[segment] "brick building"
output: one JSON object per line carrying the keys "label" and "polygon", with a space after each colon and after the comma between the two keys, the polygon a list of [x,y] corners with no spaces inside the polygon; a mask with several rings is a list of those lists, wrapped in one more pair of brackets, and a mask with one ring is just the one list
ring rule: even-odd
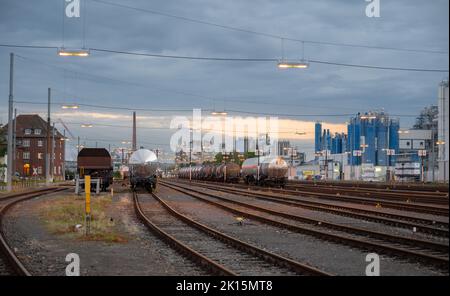
{"label": "brick building", "polygon": [[[47,122],[38,115],[33,114],[29,115],[18,115],[16,119],[17,120],[16,129],[16,160],[13,170],[18,176],[25,177],[32,177],[45,178],[46,174],[45,170],[47,139]],[[54,133],[54,137],[51,134],[50,141],[52,142],[54,138],[54,148],[53,160],[50,164],[54,179],[62,179],[64,174],[65,148],[65,143],[64,138],[55,128]],[[49,149],[49,154],[51,154],[51,145]],[[4,128],[7,133],[7,124]]]}

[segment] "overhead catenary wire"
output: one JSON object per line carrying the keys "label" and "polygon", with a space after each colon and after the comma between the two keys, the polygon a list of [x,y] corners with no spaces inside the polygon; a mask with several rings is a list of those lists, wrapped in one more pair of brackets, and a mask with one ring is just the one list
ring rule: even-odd
{"label": "overhead catenary wire", "polygon": [[[333,109],[331,110],[341,109],[359,111],[361,110],[358,108],[341,108],[337,106],[328,107],[324,106],[315,106],[310,103],[306,105],[296,104],[291,104],[278,102],[274,103],[259,101],[248,101],[240,99],[236,99],[228,97],[224,98],[217,98],[200,94],[196,94],[188,92],[158,87],[153,85],[150,87],[148,83],[144,85],[140,83],[127,81],[115,78],[108,77],[101,75],[78,71],[57,65],[56,65],[20,55],[16,54],[16,57],[25,61],[31,62],[50,67],[55,68],[68,73],[73,73],[77,78],[92,77],[87,81],[92,81],[92,78],[102,79],[116,83],[126,84],[148,89],[188,96],[208,101],[212,101],[223,100],[233,102],[237,102],[245,104],[268,105],[280,106],[281,105],[287,106],[306,107],[313,109]],[[105,108],[102,106],[98,106],[86,104],[87,107],[100,108]],[[74,94],[70,94],[71,96],[86,99],[86,98]],[[111,108],[108,109],[124,109],[125,107]],[[68,95],[65,90],[61,93],[65,96]],[[60,92],[57,88],[53,88],[53,91]],[[137,110],[135,109],[130,109],[131,110]]]}
{"label": "overhead catenary wire", "polygon": [[228,30],[251,34],[276,39],[280,39],[295,42],[300,42],[312,44],[332,46],[347,47],[381,50],[385,50],[407,52],[411,52],[433,54],[448,54],[448,51],[438,50],[416,49],[381,46],[374,46],[361,44],[357,44],[333,42],[301,39],[264,32],[262,32],[226,25],[211,22],[177,15],[155,10],[136,7],[103,0],[90,0],[93,2],[101,3],[105,5],[113,6],[142,12],[176,19],[188,22],[215,27]]}
{"label": "overhead catenary wire", "polygon": [[[244,114],[272,116],[289,117],[348,117],[355,116],[357,113],[345,113],[323,114],[301,114],[279,113],[271,113],[251,111],[240,110],[230,109],[224,109],[225,112],[230,112],[240,114]],[[81,103],[76,105],[99,108],[108,109],[112,109],[132,111],[164,112],[192,112],[194,109],[176,109],[142,108],[133,108],[122,106],[95,105],[93,104],[83,104]],[[35,102],[23,100],[16,100],[15,103],[22,104],[27,104],[46,105],[46,102]],[[390,114],[391,117],[417,117],[417,114]],[[63,102],[54,102],[51,104],[59,105],[63,105]],[[210,109],[200,109],[203,111],[214,111],[216,110]]]}
{"label": "overhead catenary wire", "polygon": [[[106,53],[127,55],[136,56],[142,56],[156,58],[176,59],[191,60],[216,61],[223,62],[278,62],[278,59],[274,58],[242,58],[220,57],[201,57],[178,55],[168,55],[152,53],[135,52],[119,50],[96,48],[89,48],[89,51],[103,52]],[[449,69],[438,69],[416,68],[397,67],[385,66],[366,65],[342,63],[328,61],[314,60],[308,60],[309,63],[312,63],[336,66],[359,68],[363,68],[377,70],[405,71],[420,72],[431,72],[448,73]],[[47,46],[21,45],[5,44],[0,44],[0,47],[9,47],[48,49],[57,49],[57,47]]]}

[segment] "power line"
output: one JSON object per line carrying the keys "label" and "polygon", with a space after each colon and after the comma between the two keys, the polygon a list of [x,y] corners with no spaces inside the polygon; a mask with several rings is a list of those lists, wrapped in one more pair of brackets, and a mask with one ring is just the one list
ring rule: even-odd
{"label": "power line", "polygon": [[275,39],[312,44],[331,46],[349,47],[382,50],[386,50],[408,52],[440,54],[448,54],[448,51],[435,50],[415,49],[400,48],[396,47],[373,46],[357,44],[344,43],[320,41],[308,40],[295,38],[274,34],[262,32],[246,29],[205,21],[167,13],[155,10],[140,8],[122,4],[101,0],[91,0],[91,1],[108,5],[152,14],[180,20],[203,25],[211,26],[223,29],[246,33]]}
{"label": "power line", "polygon": [[[198,94],[189,93],[189,92],[180,91],[158,87],[155,87],[153,84],[150,88],[149,84],[144,85],[139,83],[122,80],[105,76],[83,72],[77,71],[60,66],[49,63],[44,62],[31,58],[16,54],[17,57],[21,59],[39,64],[45,65],[51,67],[64,71],[74,73],[79,78],[87,77],[91,77],[99,79],[107,80],[111,82],[131,85],[147,89],[156,90],[164,92],[177,94],[199,98],[206,100],[215,100],[214,98]],[[106,83],[106,81],[102,81],[100,82]],[[89,81],[93,81],[90,78]]]}
{"label": "power line", "polygon": [[[169,55],[146,53],[142,53],[127,51],[123,51],[107,49],[95,48],[91,48],[88,50],[92,51],[103,52],[107,53],[128,55],[137,56],[143,56],[157,58],[167,58],[174,59],[195,60],[212,61],[216,61],[241,62],[278,62],[278,59],[272,58],[239,58],[217,57],[199,57],[189,56],[173,55]],[[330,65],[347,67],[364,68],[368,69],[385,70],[403,71],[424,72],[433,72],[446,73],[450,71],[447,69],[432,69],[414,68],[392,67],[353,64],[341,63],[327,61],[313,60],[309,60],[308,62],[312,63]],[[49,48],[53,49],[57,47],[32,46],[20,46],[10,45],[0,44],[0,47],[15,47],[38,48]]]}
{"label": "power line", "polygon": [[[258,112],[228,109],[223,110],[229,112],[240,114],[244,114],[272,116],[289,117],[349,117],[357,115],[355,113],[327,114],[300,114],[278,113],[272,113]],[[82,106],[99,108],[110,109],[124,110],[131,111],[139,111],[162,112],[192,112],[192,109],[166,109],[144,108],[133,108],[117,106],[98,105],[88,104],[76,104]],[[36,102],[21,100],[19,100],[14,103],[22,104],[26,104],[47,105],[47,102]],[[388,114],[392,117],[417,117],[417,114]],[[64,103],[60,102],[53,102],[52,105],[64,105]],[[202,111],[215,111],[210,109],[202,109]]]}
{"label": "power line", "polygon": [[[84,76],[98,78],[111,81],[140,87],[148,89],[154,89],[165,92],[178,94],[204,99],[204,100],[216,102],[216,101],[220,100],[243,103],[244,104],[270,105],[279,106],[281,105],[288,106],[306,107],[314,109],[345,109],[350,110],[350,108],[340,108],[336,106],[331,107],[319,106],[315,106],[310,104],[306,105],[295,104],[279,103],[281,102],[274,103],[266,102],[248,101],[239,99],[225,98],[215,98],[203,95],[186,92],[183,91],[171,90],[154,86],[150,87],[147,85],[142,84],[118,79],[100,75],[96,75],[85,72],[77,71],[56,65],[49,63],[47,63],[31,58],[16,54],[16,58],[17,57],[21,59],[39,64],[45,65],[49,67],[53,67],[60,70],[73,73],[79,77],[83,77]],[[103,106],[99,106],[95,105],[83,104],[86,106],[96,108],[106,108]],[[66,95],[71,95],[77,97],[84,98],[77,95],[72,94],[68,94],[66,91],[61,92]],[[111,107],[106,107],[109,109],[124,109],[124,107],[119,107],[115,108]],[[53,90],[59,92],[58,88]],[[354,110],[359,110],[361,109],[351,108]],[[137,110],[131,108],[128,110]],[[63,104],[62,102],[57,104]],[[176,111],[175,109],[170,111]]]}
{"label": "power line", "polygon": [[[196,57],[190,56],[168,55],[159,54],[143,53],[139,53],[127,51],[119,51],[115,50],[103,49],[91,48],[90,50],[94,51],[130,55],[143,56],[159,58],[168,58],[177,59],[196,60],[219,61],[244,62],[277,62],[280,60],[273,58],[236,58],[214,57]],[[404,71],[423,72],[437,72],[446,73],[450,71],[447,69],[434,69],[412,68],[392,67],[388,67],[368,65],[364,65],[341,63],[332,62],[328,61],[312,60],[308,60],[309,63],[323,64],[328,65],[362,68],[384,70]]]}

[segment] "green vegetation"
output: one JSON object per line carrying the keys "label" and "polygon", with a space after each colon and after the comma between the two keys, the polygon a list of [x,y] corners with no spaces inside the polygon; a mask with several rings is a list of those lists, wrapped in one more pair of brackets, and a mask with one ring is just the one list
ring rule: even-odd
{"label": "green vegetation", "polygon": [[[91,228],[89,236],[85,236],[85,200],[83,196],[69,195],[60,198],[47,201],[43,203],[39,210],[39,213],[41,218],[50,232],[57,235],[62,235],[72,239],[90,240],[112,242],[125,242],[128,240],[118,232],[114,221],[110,219],[107,213],[112,201],[110,196],[91,197]],[[75,225],[83,225],[78,229]]]}

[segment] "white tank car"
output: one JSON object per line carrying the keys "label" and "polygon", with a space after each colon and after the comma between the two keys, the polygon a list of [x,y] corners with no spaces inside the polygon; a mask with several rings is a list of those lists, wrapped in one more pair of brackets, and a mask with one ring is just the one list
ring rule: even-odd
{"label": "white tank car", "polygon": [[156,154],[149,150],[145,149],[140,149],[132,153],[129,160],[129,165],[130,183],[133,190],[134,190],[138,187],[142,187],[146,189],[151,192],[152,190],[156,189],[158,175],[159,163]]}
{"label": "white tank car", "polygon": [[244,180],[247,184],[258,184],[279,185],[283,185],[286,183],[288,168],[287,162],[282,159],[283,158],[277,157],[264,156],[259,158],[259,167],[258,164],[258,157],[248,159],[243,162],[241,171],[241,175]]}

